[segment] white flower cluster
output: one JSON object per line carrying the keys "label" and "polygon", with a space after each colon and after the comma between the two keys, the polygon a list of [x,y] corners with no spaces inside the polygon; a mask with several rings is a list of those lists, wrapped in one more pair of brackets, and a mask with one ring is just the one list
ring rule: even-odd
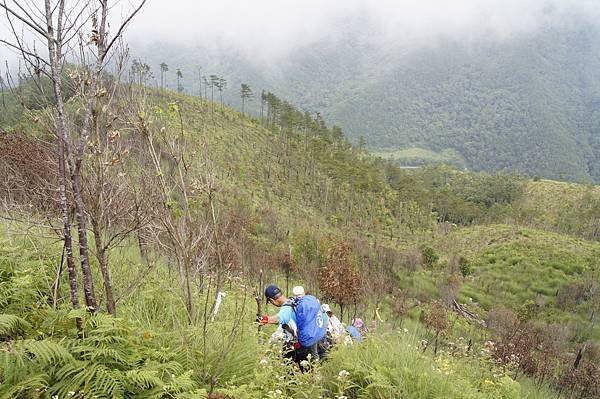
{"label": "white flower cluster", "polygon": [[341,370],[338,374],[338,375],[337,379],[341,381],[346,380],[350,375],[350,373],[346,370]]}

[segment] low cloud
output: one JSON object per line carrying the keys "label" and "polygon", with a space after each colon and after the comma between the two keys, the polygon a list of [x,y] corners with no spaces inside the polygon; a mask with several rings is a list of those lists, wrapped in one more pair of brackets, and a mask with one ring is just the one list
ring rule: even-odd
{"label": "low cloud", "polygon": [[378,44],[405,46],[419,46],[434,43],[441,38],[471,42],[483,39],[507,39],[516,35],[534,31],[549,23],[558,23],[568,15],[577,14],[593,17],[600,16],[600,1],[594,0],[363,0],[222,0],[215,2],[200,2],[193,0],[151,1],[129,33],[129,39],[136,45],[156,41],[171,42],[183,45],[233,48],[255,59],[273,61],[286,56],[298,49],[318,41],[344,39],[350,35]]}
{"label": "low cloud", "polygon": [[[211,48],[217,52],[221,49],[236,50],[252,59],[269,63],[277,62],[300,48],[320,41],[353,40],[366,40],[376,45],[407,47],[422,46],[435,43],[441,39],[459,40],[468,43],[484,39],[503,40],[539,29],[549,23],[561,23],[570,15],[583,15],[591,19],[600,17],[600,1],[596,0],[344,0],[223,0],[206,2],[194,0],[150,0],[128,29],[126,39],[135,48],[157,42],[173,43],[182,46]],[[119,18],[137,1],[128,0],[119,2],[113,11]],[[0,38],[10,37],[5,15],[0,16]],[[0,44],[0,60],[9,59],[14,62],[16,55]]]}

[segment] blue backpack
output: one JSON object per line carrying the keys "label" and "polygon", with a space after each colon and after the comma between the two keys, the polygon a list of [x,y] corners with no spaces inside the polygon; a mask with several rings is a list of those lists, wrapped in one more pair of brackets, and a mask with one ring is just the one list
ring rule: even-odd
{"label": "blue backpack", "polygon": [[320,303],[314,296],[306,295],[294,300],[292,306],[295,312],[299,343],[304,347],[308,347],[317,343],[325,337],[327,326],[324,320]]}

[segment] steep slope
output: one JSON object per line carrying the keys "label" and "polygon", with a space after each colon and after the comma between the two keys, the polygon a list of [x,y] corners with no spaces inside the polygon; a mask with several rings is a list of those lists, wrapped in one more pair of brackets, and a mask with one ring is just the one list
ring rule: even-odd
{"label": "steep slope", "polygon": [[[494,352],[482,344],[490,333],[435,304],[449,298],[440,287],[450,276],[461,284],[455,298],[483,316],[498,305],[527,311],[527,323],[543,329],[547,322],[565,322],[578,334],[559,343],[551,377],[526,372],[555,386],[572,363],[572,350],[590,338],[590,346],[598,339],[598,326],[585,331],[595,305],[586,295],[578,295],[587,275],[598,271],[599,244],[515,225],[471,225],[477,223],[516,219],[523,193],[543,192],[546,186],[571,187],[578,193],[586,188],[559,183],[527,182],[513,176],[467,173],[443,166],[407,172],[349,145],[338,129],[327,127],[321,119],[301,113],[285,103],[264,120],[244,116],[235,110],[194,97],[167,91],[155,91],[133,85],[112,111],[120,113],[107,145],[121,150],[118,157],[107,157],[111,177],[101,186],[151,194],[134,204],[166,211],[170,218],[150,221],[143,227],[155,230],[145,238],[151,256],[145,256],[138,237],[130,236],[112,249],[110,265],[120,318],[70,310],[67,283],[55,288],[56,265],[61,263],[61,244],[46,225],[51,222],[30,225],[21,218],[3,218],[0,231],[0,349],[0,394],[6,397],[29,397],[42,390],[52,395],[123,397],[152,394],[179,397],[238,397],[242,398],[344,396],[394,398],[400,393],[409,398],[541,398],[555,395],[523,378],[515,381],[513,369],[497,365]],[[357,274],[359,295],[353,299],[354,312],[384,323],[364,345],[339,346],[318,373],[300,373],[281,359],[280,346],[266,346],[269,326],[256,333],[253,293],[257,282],[277,282],[282,288],[297,281],[333,304],[341,299],[326,294],[319,277],[332,263]],[[194,319],[182,302],[183,280],[180,263],[162,239],[168,232],[163,225],[182,227],[186,237],[201,238],[192,280]],[[211,318],[216,291],[227,291],[220,313]],[[158,152],[158,172],[147,161],[150,138]],[[117,189],[110,192],[119,212],[130,208]],[[164,203],[155,201],[160,183],[171,185]],[[340,305],[334,308],[345,321],[353,316]],[[441,337],[436,356],[425,345]],[[7,203],[7,212],[18,214],[24,209]],[[0,164],[22,161],[9,156],[0,158]],[[149,219],[165,217],[163,213],[150,209]],[[102,283],[99,274],[94,276],[99,299]],[[561,203],[572,194],[566,189],[564,197],[550,196]],[[83,319],[82,333],[75,328],[75,318]],[[35,218],[27,200],[24,215]],[[182,195],[178,187],[189,184],[190,190]],[[94,184],[90,171],[83,184]],[[540,354],[535,364],[549,364]],[[77,110],[76,100],[71,100],[68,109]],[[561,291],[561,300],[552,296],[555,289]],[[529,347],[538,356],[537,345]],[[96,152],[90,151],[90,164]]]}

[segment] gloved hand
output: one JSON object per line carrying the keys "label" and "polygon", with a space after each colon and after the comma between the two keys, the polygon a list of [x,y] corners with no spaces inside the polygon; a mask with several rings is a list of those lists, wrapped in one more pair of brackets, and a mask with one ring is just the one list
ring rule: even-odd
{"label": "gloved hand", "polygon": [[257,315],[257,317],[256,321],[262,325],[264,325],[268,324],[269,320],[269,319],[267,315]]}

